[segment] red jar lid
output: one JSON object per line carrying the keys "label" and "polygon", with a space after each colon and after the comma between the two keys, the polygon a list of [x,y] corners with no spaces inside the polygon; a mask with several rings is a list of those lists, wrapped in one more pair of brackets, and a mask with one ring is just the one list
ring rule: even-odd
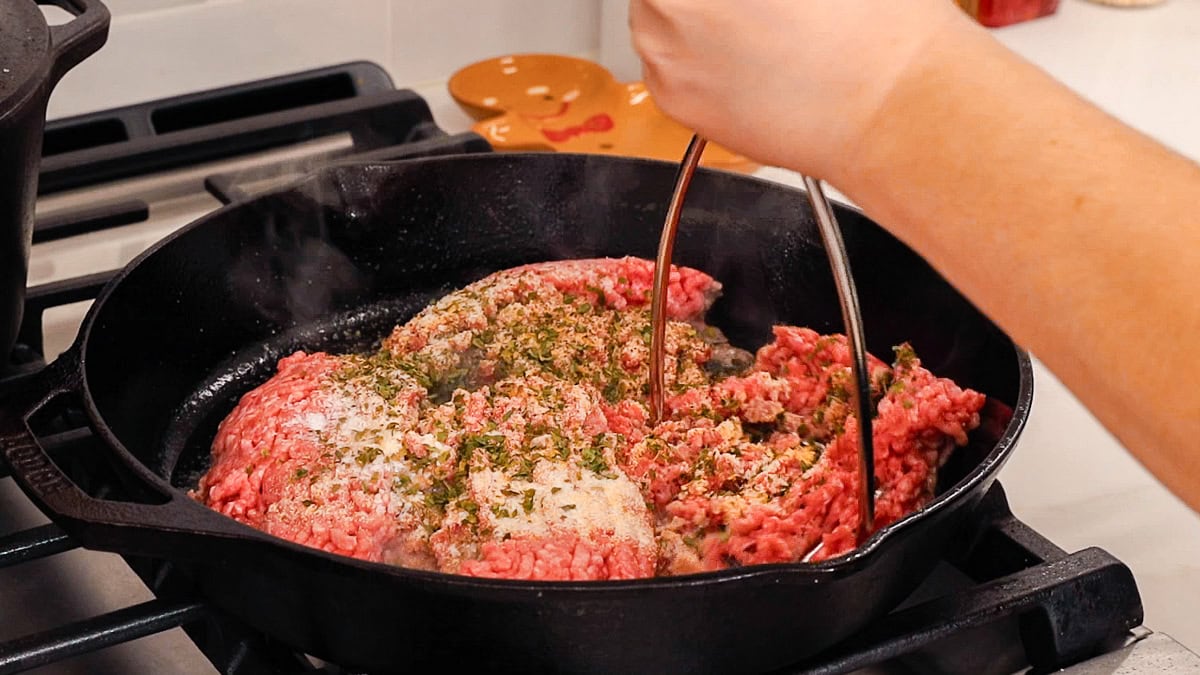
{"label": "red jar lid", "polygon": [[990,27],[999,27],[1030,20],[1055,13],[1058,8],[1059,0],[958,0],[960,5],[981,24]]}

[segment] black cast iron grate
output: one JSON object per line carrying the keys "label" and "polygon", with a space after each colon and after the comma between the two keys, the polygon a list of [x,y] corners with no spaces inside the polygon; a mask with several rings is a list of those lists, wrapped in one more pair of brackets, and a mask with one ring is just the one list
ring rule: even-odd
{"label": "black cast iron grate", "polygon": [[[875,664],[902,661],[905,668],[926,672],[1006,673],[1030,666],[1049,670],[1110,650],[1123,642],[1143,618],[1140,598],[1129,568],[1105,552],[1094,548],[1067,554],[1012,516],[1000,485],[995,485],[981,504],[977,535],[963,556],[948,561],[901,607],[838,648],[783,672],[844,673]],[[436,127],[426,103],[412,92],[394,91],[384,71],[371,64],[355,63],[64,120],[48,125],[41,183],[42,194],[243,154],[335,133],[349,133],[354,148],[339,158],[380,160],[490,150],[474,133],[449,136]],[[186,576],[167,561],[127,557],[128,564],[156,596],[152,600],[0,644],[0,673],[20,672],[181,626],[219,672],[234,675],[303,672],[348,675],[343,669],[300,655],[206,604]],[[28,376],[43,367],[42,314],[49,308],[94,298],[114,272],[103,272],[29,288],[19,342],[0,378],[0,394],[20,387]],[[43,443],[62,467],[92,495],[121,498],[121,485],[79,411],[67,407],[49,425]],[[149,206],[134,199],[40,220],[34,236],[40,242],[146,220]],[[21,574],[21,564],[53,556],[78,546],[52,523],[0,537],[0,574]],[[250,194],[241,182],[285,177],[297,167],[283,163],[233,175],[210,175],[205,186],[226,203]],[[8,477],[8,468],[0,464],[0,478]]]}

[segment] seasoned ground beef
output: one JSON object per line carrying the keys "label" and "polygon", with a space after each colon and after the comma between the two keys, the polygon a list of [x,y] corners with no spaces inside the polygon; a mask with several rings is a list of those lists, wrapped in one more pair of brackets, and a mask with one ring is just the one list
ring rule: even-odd
{"label": "seasoned ground beef", "polygon": [[[215,510],[283,538],[348,556],[458,574],[526,579],[612,579],[686,573],[748,564],[797,561],[815,548],[814,561],[841,555],[856,546],[856,418],[850,414],[850,354],[844,338],[795,327],[776,327],[774,340],[752,355],[733,348],[702,317],[720,291],[720,283],[695,269],[673,268],[668,306],[666,415],[658,425],[648,424],[649,302],[653,263],[627,258],[544,263],[502,271],[442,298],[393,331],[375,355],[294,354],[281,360],[276,376],[246,395],[220,426],[212,446],[213,464],[192,495]],[[869,365],[878,414],[873,423],[878,489],[876,526],[883,526],[920,507],[932,497],[939,465],[978,423],[984,396],[927,372],[908,345],[900,345],[891,366],[873,357]]]}

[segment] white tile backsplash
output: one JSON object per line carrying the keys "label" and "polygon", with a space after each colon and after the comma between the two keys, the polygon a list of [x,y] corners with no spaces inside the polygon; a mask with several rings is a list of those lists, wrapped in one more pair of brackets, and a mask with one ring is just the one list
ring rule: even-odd
{"label": "white tile backsplash", "polygon": [[336,2],[325,0],[213,0],[113,18],[108,43],[64,78],[51,97],[49,117],[53,118],[184,93],[358,59],[368,59],[385,65],[391,54],[388,0],[359,0]]}
{"label": "white tile backsplash", "polygon": [[399,87],[445,79],[456,69],[483,58],[525,50],[594,56],[599,44],[600,0],[503,0],[498,2],[401,0],[109,0],[114,13],[108,44],[66,76],[50,98],[50,119],[359,59],[374,61],[388,70]]}
{"label": "white tile backsplash", "polygon": [[392,23],[393,57],[389,68],[397,82],[412,83],[443,79],[459,68],[482,59],[518,52],[543,52],[593,56],[599,44],[600,5],[599,0],[505,0],[501,2],[480,2],[473,0],[448,0],[437,2],[410,0],[392,0]]}
{"label": "white tile backsplash", "polygon": [[641,81],[641,63],[633,47],[628,27],[629,5],[628,0],[601,0],[601,22],[599,38],[598,62],[605,67],[621,82]]}
{"label": "white tile backsplash", "polygon": [[108,7],[112,14],[119,17],[177,7],[183,5],[201,3],[207,0],[104,0],[104,4]]}

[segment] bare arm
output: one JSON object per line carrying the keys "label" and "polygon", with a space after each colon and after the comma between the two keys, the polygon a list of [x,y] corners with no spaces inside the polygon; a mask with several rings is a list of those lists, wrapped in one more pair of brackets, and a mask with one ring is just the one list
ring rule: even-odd
{"label": "bare arm", "polygon": [[[754,157],[787,158],[776,163],[822,175],[932,262],[958,288],[1042,360],[1155,475],[1195,509],[1200,510],[1200,386],[1200,273],[1200,168],[1109,117],[994,41],[986,32],[962,18],[930,9],[926,16],[938,30],[887,46],[865,41],[859,47],[885,63],[902,63],[881,80],[845,70],[834,80],[862,82],[855,94],[870,104],[855,108],[856,99],[830,100],[828,115],[843,114],[836,147],[811,134],[790,134],[800,142],[758,148],[742,128],[756,119],[723,119],[709,106],[695,119],[708,135]],[[788,77],[805,80],[803,46],[776,45],[780,53],[794,50],[797,69]],[[652,74],[660,80],[671,80],[671,64]],[[820,121],[822,104],[814,104],[809,116]]]}
{"label": "bare arm", "polygon": [[1096,109],[989,38],[970,30],[948,36],[915,62],[868,127],[857,161],[838,172],[835,181],[871,215],[909,242],[1023,345],[1033,351],[1154,474],[1195,509],[1200,510],[1200,386],[1200,286],[1200,168]]}

